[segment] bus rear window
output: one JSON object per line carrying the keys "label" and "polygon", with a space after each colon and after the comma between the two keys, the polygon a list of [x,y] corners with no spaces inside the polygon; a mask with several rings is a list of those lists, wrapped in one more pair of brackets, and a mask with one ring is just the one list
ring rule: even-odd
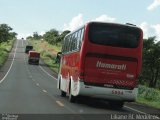
{"label": "bus rear window", "polygon": [[140,37],[140,32],[139,28],[134,27],[130,26],[121,25],[105,23],[91,23],[89,26],[89,40],[93,43],[103,45],[117,47],[130,48],[134,48],[138,47],[138,45]]}

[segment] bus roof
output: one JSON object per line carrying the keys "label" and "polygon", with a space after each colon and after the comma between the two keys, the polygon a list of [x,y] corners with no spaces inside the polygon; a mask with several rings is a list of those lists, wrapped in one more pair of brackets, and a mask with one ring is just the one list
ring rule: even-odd
{"label": "bus roof", "polygon": [[127,23],[123,24],[121,23],[107,22],[91,21],[89,22],[88,22],[81,26],[76,28],[76,29],[72,31],[68,34],[66,36],[70,35],[71,34],[84,27],[87,25],[94,23],[97,23],[102,24],[100,23],[105,24],[111,24],[120,26],[124,26],[133,27],[141,29],[142,28],[138,27],[135,25],[131,23]]}
{"label": "bus roof", "polygon": [[127,23],[123,24],[121,23],[107,22],[102,22],[96,21],[92,21],[85,24],[86,25],[94,23],[97,23],[102,24],[100,23],[105,24],[111,24],[121,26],[126,26],[140,28],[135,25],[131,23]]}

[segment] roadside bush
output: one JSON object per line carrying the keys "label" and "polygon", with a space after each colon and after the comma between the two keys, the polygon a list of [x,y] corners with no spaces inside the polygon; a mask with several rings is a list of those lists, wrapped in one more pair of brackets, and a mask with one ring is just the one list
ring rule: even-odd
{"label": "roadside bush", "polygon": [[159,101],[160,97],[160,91],[157,90],[153,88],[148,88],[144,86],[141,86],[140,84],[138,91],[138,95],[139,97],[143,97],[145,99],[149,101]]}

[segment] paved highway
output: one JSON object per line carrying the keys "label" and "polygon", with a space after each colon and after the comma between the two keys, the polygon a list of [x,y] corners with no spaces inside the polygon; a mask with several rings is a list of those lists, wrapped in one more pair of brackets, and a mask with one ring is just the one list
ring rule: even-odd
{"label": "paved highway", "polygon": [[26,114],[79,114],[93,114],[91,115],[100,114],[126,114],[139,113],[143,114],[148,113],[155,113],[159,112],[160,114],[160,112],[157,108],[155,111],[147,107],[134,104],[127,103],[122,109],[116,109],[110,108],[107,102],[86,98],[82,98],[78,99],[77,103],[70,103],[68,100],[68,96],[64,98],[60,96],[60,92],[56,87],[56,75],[46,66],[41,61],[39,66],[35,65],[29,65],[27,62],[27,56],[24,52],[25,46],[27,44],[26,41],[22,40],[17,40],[14,45],[14,47],[11,54],[10,55],[8,62],[8,68],[4,75],[1,75],[0,88],[0,113]]}

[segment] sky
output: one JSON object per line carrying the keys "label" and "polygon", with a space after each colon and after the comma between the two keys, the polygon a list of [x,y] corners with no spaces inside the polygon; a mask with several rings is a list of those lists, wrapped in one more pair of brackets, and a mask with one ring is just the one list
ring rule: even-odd
{"label": "sky", "polygon": [[18,33],[18,38],[24,37],[25,38],[30,35],[33,35],[33,32],[37,32],[42,35],[46,32],[53,28],[59,31],[69,30],[73,30],[89,21],[95,21],[112,22],[125,24],[126,23],[131,23],[136,25],[142,29],[144,33],[144,39],[152,36],[156,36],[158,41],[160,38],[160,0],[0,0],[0,24],[5,23],[12,27],[14,32]]}

